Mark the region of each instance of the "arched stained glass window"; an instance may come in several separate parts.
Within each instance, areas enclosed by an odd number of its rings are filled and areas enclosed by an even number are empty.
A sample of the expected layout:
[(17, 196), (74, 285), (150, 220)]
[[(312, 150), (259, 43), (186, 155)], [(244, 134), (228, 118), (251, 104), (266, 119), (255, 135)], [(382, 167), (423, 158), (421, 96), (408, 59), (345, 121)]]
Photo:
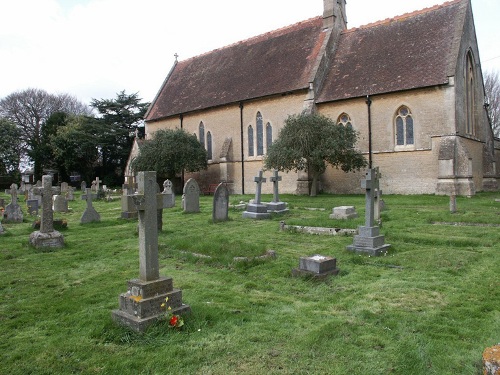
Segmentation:
[(249, 124), (248, 131), (248, 156), (254, 156), (254, 134), (253, 127), (250, 125)]
[(351, 119), (349, 115), (345, 113), (343, 113), (338, 117), (337, 122), (337, 123), (347, 127), (351, 127), (352, 129), (352, 123)]
[(267, 150), (272, 144), (272, 125), (268, 122), (266, 126), (266, 144)]
[(212, 150), (212, 136), (210, 131), (208, 131), (207, 134), (207, 156), (208, 160), (212, 160), (213, 159)]
[(257, 156), (262, 155), (264, 154), (263, 150), (263, 120), (262, 116), (260, 112), (257, 112), (256, 120), (257, 136)]
[(205, 148), (205, 130), (203, 122), (200, 122), (199, 129), (199, 141), (201, 145)]
[(397, 146), (414, 145), (414, 124), (413, 117), (409, 108), (405, 106), (401, 106), (398, 110), (396, 115), (395, 122), (396, 144)]

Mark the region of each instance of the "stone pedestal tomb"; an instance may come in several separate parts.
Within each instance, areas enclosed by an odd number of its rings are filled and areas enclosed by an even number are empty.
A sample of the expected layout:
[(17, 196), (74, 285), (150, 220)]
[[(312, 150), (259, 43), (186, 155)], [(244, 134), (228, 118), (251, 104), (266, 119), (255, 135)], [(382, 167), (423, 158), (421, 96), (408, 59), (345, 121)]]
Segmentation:
[(299, 269), (292, 269), (292, 276), (311, 276), (316, 278), (319, 277), (324, 277), (332, 275), (337, 275), (339, 271), (336, 266), (336, 258), (326, 256), (318, 255), (314, 255), (309, 257), (300, 257), (299, 262)]
[(278, 175), (278, 171), (275, 170), (270, 180), (273, 184), (273, 198), (272, 202), (266, 204), (268, 212), (285, 213), (289, 211), (285, 202), (281, 202), (279, 196), (279, 183), (282, 179), (282, 177)]
[(270, 213), (268, 213), (267, 205), (261, 203), (261, 197), (262, 183), (266, 183), (266, 178), (264, 178), (262, 170), (260, 170), (258, 176), (254, 177), (254, 181), (257, 183), (254, 202), (248, 204), (245, 210), (242, 215), (243, 218), (262, 219), (266, 219), (270, 218)]
[(64, 238), (62, 234), (54, 229), (52, 203), (52, 196), (53, 192), (52, 187), (52, 176), (48, 175), (44, 175), (42, 178), (42, 187), (40, 191), (42, 198), (42, 210), (40, 226), (40, 230), (31, 233), (29, 243), (37, 248), (49, 247), (54, 248), (64, 247)]
[(358, 215), (356, 211), (354, 206), (341, 206), (337, 207), (334, 207), (333, 210), (332, 214), (330, 215), (330, 219), (340, 219), (344, 220), (349, 219), (353, 219), (358, 217)]
[(18, 188), (16, 184), (12, 184), (10, 188), (9, 192), (11, 196), (11, 203), (6, 206), (4, 212), (4, 220), (3, 218), (4, 223), (23, 223), (23, 213), (19, 204), (18, 203)]
[(165, 313), (161, 306), (167, 297), (172, 314), (182, 314), (190, 311), (190, 307), (182, 302), (182, 290), (174, 289), (172, 278), (159, 276), (157, 211), (164, 201), (162, 192), (157, 195), (156, 172), (138, 172), (138, 193), (133, 196), (139, 215), (139, 279), (128, 280), (128, 291), (119, 296), (119, 309), (112, 312), (112, 317), (117, 323), (127, 326), (137, 332), (144, 332), (149, 325), (153, 323)]
[(355, 236), (353, 245), (347, 246), (347, 250), (372, 256), (378, 256), (386, 254), (390, 245), (385, 243), (384, 235), (380, 235), (380, 231), (379, 227), (375, 225), (374, 214), (374, 198), (375, 190), (379, 188), (378, 172), (378, 169), (369, 169), (366, 173), (365, 178), (360, 185), (366, 190), (365, 209), (365, 226), (360, 226), (358, 229), (358, 235)]

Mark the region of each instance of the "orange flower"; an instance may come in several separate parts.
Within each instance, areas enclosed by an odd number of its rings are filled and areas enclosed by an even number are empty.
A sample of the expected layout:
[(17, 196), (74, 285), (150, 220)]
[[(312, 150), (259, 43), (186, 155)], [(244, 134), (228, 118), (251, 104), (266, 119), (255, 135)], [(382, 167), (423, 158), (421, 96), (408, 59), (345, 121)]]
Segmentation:
[(169, 322), (170, 326), (175, 327), (177, 325), (178, 321), (178, 317), (174, 315), (175, 316), (172, 316)]

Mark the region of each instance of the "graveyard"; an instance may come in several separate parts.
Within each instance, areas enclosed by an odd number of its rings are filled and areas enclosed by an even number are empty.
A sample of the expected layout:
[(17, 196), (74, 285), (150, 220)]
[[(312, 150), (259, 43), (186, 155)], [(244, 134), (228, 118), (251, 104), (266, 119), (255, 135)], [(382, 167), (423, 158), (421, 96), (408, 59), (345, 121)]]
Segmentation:
[[(78, 188), (66, 212), (53, 212), (53, 220), (68, 224), (57, 230), (65, 240), (61, 247), (36, 247), (29, 243), (37, 213), (29, 214), (24, 196), (17, 197), (23, 213), (22, 222), (3, 222), (0, 237), (1, 294), (0, 317), (2, 373), (11, 374), (344, 374), (481, 374), (483, 350), (500, 343), (500, 203), (498, 193), (479, 193), (472, 197), (456, 197), (455, 213), (450, 211), (450, 197), (430, 195), (384, 195), (385, 208), (380, 213), (380, 232), (390, 246), (380, 257), (349, 251), (356, 230), (365, 224), (365, 195), (321, 195), (314, 197), (281, 194), (278, 202), (286, 202), (287, 208), (258, 219), (245, 217), (241, 203), (255, 199), (253, 195), (230, 195), (227, 218), (214, 220), (214, 195), (200, 195), (197, 210), (187, 211), (181, 196), (175, 196), (175, 205), (165, 203), (157, 233), (158, 275), (173, 279), (173, 287), (182, 290), (182, 301), (190, 307), (181, 328), (171, 328), (166, 321), (153, 322), (142, 334), (116, 322), (111, 314), (117, 310), (128, 280), (136, 279), (143, 271), (139, 253), (145, 229), (134, 215), (124, 215), (121, 193), (94, 200)], [(302, 256), (335, 258), (338, 270), (323, 278), (292, 274)], [(345, 207), (357, 211), (349, 219), (332, 218), (333, 207)], [(256, 204), (274, 201), (273, 195), (262, 194)], [(332, 228), (336, 230), (302, 231), (298, 228)], [(5, 205), (10, 203), (11, 195), (0, 193)], [(81, 221), (91, 207), (93, 220)], [(137, 207), (144, 203), (136, 196)]]

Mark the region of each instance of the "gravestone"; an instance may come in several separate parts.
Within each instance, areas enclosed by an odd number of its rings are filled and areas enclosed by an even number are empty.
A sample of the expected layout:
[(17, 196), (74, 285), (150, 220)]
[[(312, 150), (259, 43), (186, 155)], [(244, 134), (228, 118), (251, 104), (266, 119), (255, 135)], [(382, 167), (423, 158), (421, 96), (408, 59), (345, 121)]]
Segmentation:
[(100, 177), (96, 177), (96, 178), (93, 182), (92, 180), (92, 185), (95, 190), (94, 191), (94, 192), (99, 193), (99, 192), (101, 188), (100, 187), (100, 183), (103, 181), (98, 178)]
[(340, 206), (338, 207), (334, 207), (333, 210), (332, 214), (330, 215), (330, 219), (341, 219), (343, 220), (357, 218), (358, 216), (354, 206)]
[(200, 190), (198, 184), (195, 179), (191, 178), (186, 182), (183, 191), (183, 211), (187, 213), (195, 213), (200, 212), (199, 198), (200, 194)]
[(32, 216), (38, 215), (39, 209), (39, 203), (38, 199), (28, 199), (26, 202), (26, 204), (28, 209), (28, 213), (31, 217)]
[(53, 211), (56, 212), (67, 212), (69, 211), (68, 202), (65, 196), (60, 194), (53, 196)]
[(99, 222), (100, 220), (100, 215), (95, 209), (92, 204), (92, 196), (91, 189), (87, 187), (85, 196), (87, 205), (85, 210), (79, 222), (83, 224), (87, 223), (94, 222)]
[(375, 189), (379, 189), (378, 172), (378, 168), (376, 169), (368, 169), (365, 175), (365, 178), (360, 185), (366, 190), (365, 199), (365, 226), (358, 227), (358, 234), (354, 238), (353, 245), (347, 246), (347, 250), (372, 256), (386, 255), (390, 245), (385, 243), (384, 235), (380, 235), (380, 228), (375, 225), (374, 214), (374, 197)]
[(122, 209), (121, 214), (121, 218), (127, 219), (136, 218), (138, 217), (138, 213), (133, 201), (134, 188), (132, 184), (127, 183), (122, 185), (122, 190), (121, 205)]
[(285, 213), (289, 211), (285, 202), (281, 202), (279, 196), (279, 188), (278, 184), (282, 179), (282, 177), (278, 175), (278, 171), (274, 169), (273, 176), (269, 178), (273, 185), (273, 198), (272, 202), (266, 204), (268, 212), (273, 212), (281, 214), (281, 213)]
[(261, 195), (262, 183), (266, 183), (266, 178), (264, 178), (262, 170), (260, 170), (258, 176), (254, 177), (254, 182), (256, 182), (256, 190), (255, 197), (254, 201), (248, 204), (245, 211), (243, 212), (242, 217), (244, 218), (263, 219), (267, 219), (271, 216), (267, 209), (267, 205), (261, 203)]
[(311, 276), (315, 278), (321, 278), (333, 275), (337, 275), (339, 273), (339, 269), (336, 266), (336, 258), (334, 258), (317, 254), (309, 257), (300, 257), (299, 262), (299, 269), (292, 269), (292, 276)]
[(6, 206), (4, 212), (4, 223), (23, 223), (23, 213), (20, 206), (17, 201), (18, 189), (16, 184), (12, 184), (10, 190), (7, 191), (11, 194), (11, 203)]
[(35, 246), (37, 248), (45, 248), (43, 247), (58, 248), (64, 246), (64, 238), (62, 234), (54, 229), (53, 222), (52, 197), (53, 193), (52, 186), (52, 176), (48, 175), (44, 175), (42, 178), (43, 184), (41, 189), (42, 201), (42, 210), (40, 226), (40, 230), (31, 233), (29, 241), (31, 245)]
[(375, 190), (374, 197), (374, 218), (375, 222), (381, 223), (381, 219), (380, 212), (384, 210), (385, 204), (383, 199), (382, 198), (382, 190), (378, 188)]
[(138, 172), (138, 193), (133, 196), (139, 215), (139, 279), (133, 279), (128, 281), (128, 291), (119, 296), (119, 309), (112, 312), (112, 316), (115, 322), (128, 327), (138, 332), (144, 332), (148, 326), (158, 320), (164, 313), (161, 306), (167, 297), (172, 314), (182, 314), (190, 311), (190, 306), (182, 303), (182, 290), (174, 289), (172, 278), (159, 276), (157, 211), (164, 203), (163, 193), (156, 194), (156, 172)]
[(42, 196), (39, 194), (41, 186), (40, 187), (36, 186), (34, 187), (32, 187), (28, 192), (28, 200), (37, 200), (38, 202), (38, 203), (39, 208), (42, 204)]
[[(163, 189), (164, 187), (162, 194), (158, 196), (161, 197), (162, 201), (158, 203), (158, 230), (162, 232), (163, 224), (163, 208), (171, 208), (175, 206), (175, 194), (174, 194), (171, 181), (167, 179), (163, 184)], [(157, 190), (159, 193), (159, 187), (157, 183), (158, 188)]]
[(217, 187), (215, 191), (213, 201), (213, 205), (212, 218), (213, 222), (228, 221), (229, 199), (229, 191), (225, 183), (220, 183)]
[(87, 186), (87, 185), (86, 181), (82, 181), (81, 184), (81, 190), (82, 192), (86, 192)]

